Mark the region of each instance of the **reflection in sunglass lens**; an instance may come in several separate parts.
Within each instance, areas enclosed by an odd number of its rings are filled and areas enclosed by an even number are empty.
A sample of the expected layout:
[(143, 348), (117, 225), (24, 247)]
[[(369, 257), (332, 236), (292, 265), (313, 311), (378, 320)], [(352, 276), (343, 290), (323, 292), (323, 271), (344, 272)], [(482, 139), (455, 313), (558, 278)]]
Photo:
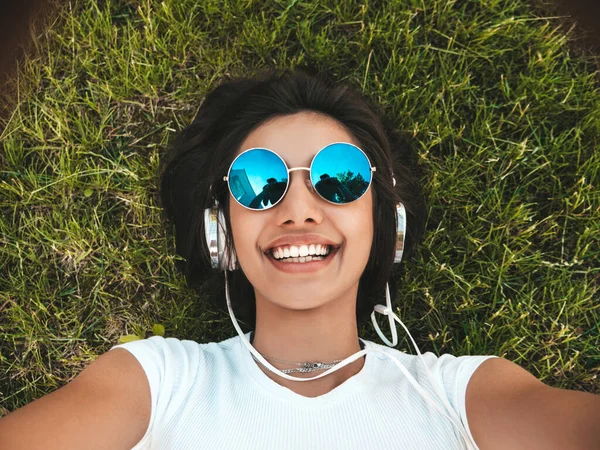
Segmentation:
[(239, 203), (249, 208), (256, 209), (266, 209), (277, 203), (282, 197), (286, 190), (288, 179), (287, 170), (283, 161), (277, 154), (265, 149), (253, 149), (241, 154), (234, 162), (230, 169), (228, 181), (232, 194)]
[(311, 172), (311, 180), (317, 192), (324, 198), (332, 203), (343, 204), (351, 202), (361, 197), (367, 190), (371, 180), (371, 171), (369, 161), (363, 152), (353, 145), (345, 143), (336, 143), (328, 146), (319, 152), (312, 163)]

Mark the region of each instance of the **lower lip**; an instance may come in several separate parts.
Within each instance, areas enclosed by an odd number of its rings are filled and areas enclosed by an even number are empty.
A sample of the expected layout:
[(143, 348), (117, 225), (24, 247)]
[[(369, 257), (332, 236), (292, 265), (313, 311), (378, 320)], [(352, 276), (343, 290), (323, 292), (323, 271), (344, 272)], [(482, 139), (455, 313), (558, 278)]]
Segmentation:
[(339, 248), (331, 251), (324, 259), (316, 261), (304, 262), (305, 263), (285, 262), (279, 261), (269, 255), (267, 258), (277, 269), (287, 273), (302, 273), (315, 272), (328, 266), (333, 258), (339, 250)]

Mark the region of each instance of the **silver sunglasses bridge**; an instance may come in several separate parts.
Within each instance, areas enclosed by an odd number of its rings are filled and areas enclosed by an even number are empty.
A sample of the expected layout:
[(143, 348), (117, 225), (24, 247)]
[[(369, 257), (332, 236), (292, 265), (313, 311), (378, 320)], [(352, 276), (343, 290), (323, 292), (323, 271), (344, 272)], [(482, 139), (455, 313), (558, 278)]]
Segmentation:
[[(288, 169), (288, 172), (291, 172), (295, 171), (302, 170), (310, 172), (311, 169), (308, 167), (294, 167), (296, 168), (292, 168)], [(376, 171), (376, 167), (371, 166), (370, 168), (371, 172), (375, 172)], [(228, 177), (227, 175), (223, 177), (223, 181), (228, 181)]]

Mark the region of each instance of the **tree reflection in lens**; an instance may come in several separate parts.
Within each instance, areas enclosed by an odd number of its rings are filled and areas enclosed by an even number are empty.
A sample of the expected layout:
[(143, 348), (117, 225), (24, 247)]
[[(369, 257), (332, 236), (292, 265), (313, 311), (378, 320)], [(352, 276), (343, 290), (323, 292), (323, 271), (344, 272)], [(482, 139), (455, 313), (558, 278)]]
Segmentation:
[(326, 199), (334, 203), (347, 203), (358, 198), (340, 182), (337, 177), (332, 177), (327, 174), (322, 174), (315, 187), (318, 193)]
[(349, 170), (344, 173), (338, 173), (337, 177), (341, 184), (349, 190), (356, 198), (360, 198), (366, 191), (370, 183), (364, 179), (363, 175), (359, 173), (355, 175), (352, 171)]

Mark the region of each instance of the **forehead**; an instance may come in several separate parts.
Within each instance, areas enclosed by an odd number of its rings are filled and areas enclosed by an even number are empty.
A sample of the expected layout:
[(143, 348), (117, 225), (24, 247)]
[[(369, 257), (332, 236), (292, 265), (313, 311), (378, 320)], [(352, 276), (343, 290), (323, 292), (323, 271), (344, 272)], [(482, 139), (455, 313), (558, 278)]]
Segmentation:
[(250, 148), (258, 147), (267, 148), (274, 151), (280, 155), (290, 167), (303, 166), (308, 166), (316, 153), (325, 146), (334, 142), (348, 142), (360, 147), (359, 143), (346, 129), (341, 123), (330, 117), (323, 114), (312, 112), (301, 112), (295, 114), (274, 118), (262, 124), (250, 133), (238, 148), (238, 154)]

